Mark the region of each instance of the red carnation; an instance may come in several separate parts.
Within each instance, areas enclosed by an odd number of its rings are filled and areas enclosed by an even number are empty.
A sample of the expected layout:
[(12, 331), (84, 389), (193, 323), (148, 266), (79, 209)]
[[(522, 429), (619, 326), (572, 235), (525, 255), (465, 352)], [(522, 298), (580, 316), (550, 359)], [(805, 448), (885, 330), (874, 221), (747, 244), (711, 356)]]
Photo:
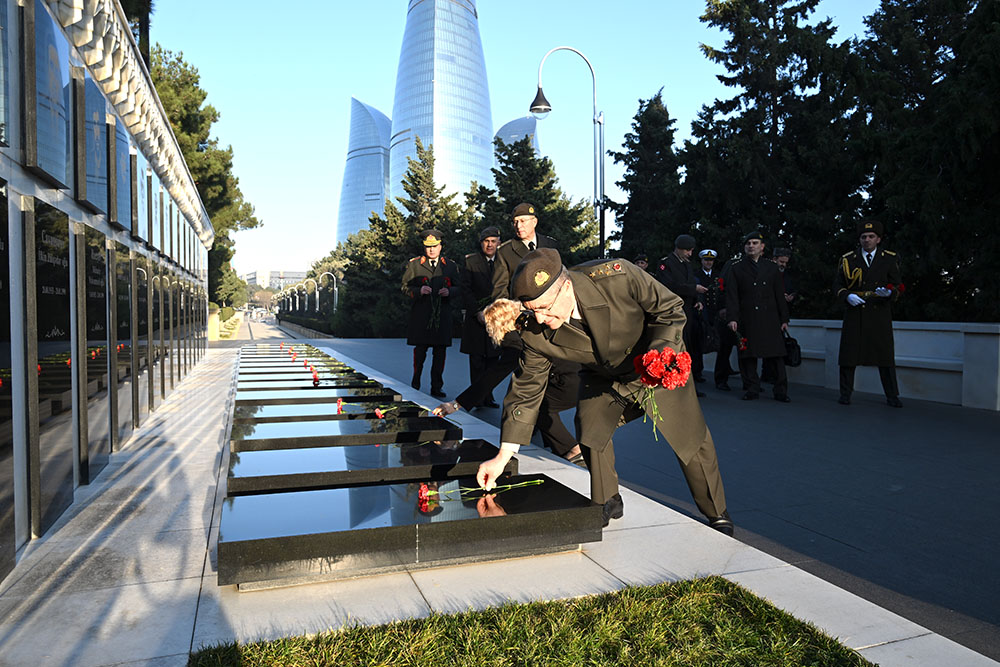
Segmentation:
[(384, 413), (378, 408), (376, 408), (374, 412), (377, 418), (380, 419), (384, 419), (385, 417)]
[(654, 395), (655, 387), (661, 387), (671, 390), (684, 386), (690, 377), (691, 365), (690, 355), (686, 352), (677, 353), (669, 347), (665, 347), (662, 351), (650, 350), (641, 356), (634, 359), (634, 366), (641, 382), (644, 386), (642, 396), (639, 400), (640, 407), (645, 410), (647, 405), (651, 403), (651, 409), (654, 431), (654, 438), (656, 438), (656, 422), (661, 420)]
[(717, 279), (718, 283), (718, 287), (720, 291), (724, 291), (724, 280), (721, 276)]
[(449, 288), (452, 287), (452, 282), (451, 278), (446, 276), (444, 280), (445, 280), (445, 286)]

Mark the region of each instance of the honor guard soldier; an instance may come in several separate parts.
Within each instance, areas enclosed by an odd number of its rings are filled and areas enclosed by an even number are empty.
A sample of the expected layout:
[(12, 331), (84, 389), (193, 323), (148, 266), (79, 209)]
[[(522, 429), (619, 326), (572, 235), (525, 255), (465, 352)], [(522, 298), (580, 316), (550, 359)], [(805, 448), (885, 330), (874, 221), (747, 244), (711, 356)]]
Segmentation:
[[(645, 272), (624, 259), (590, 261), (567, 271), (555, 249), (540, 249), (528, 254), (514, 273), (512, 293), (520, 305), (506, 300), (496, 302), (487, 310), (487, 323), (492, 328), (494, 312), (512, 311), (511, 328), (522, 306), (532, 312), (522, 322), (523, 353), (504, 402), (500, 454), (481, 465), (476, 478), (489, 491), (513, 454), (530, 440), (553, 362), (565, 360), (582, 364), (576, 421), (579, 439), (591, 478), (591, 499), (604, 507), (604, 522), (623, 516), (623, 502), (619, 493), (612, 437), (618, 426), (654, 410), (650, 402), (640, 403), (645, 391), (634, 364), (636, 356), (668, 346), (676, 352), (684, 351), (682, 332), (685, 320), (682, 300)], [(713, 528), (732, 536), (734, 526), (728, 514), (715, 448), (696, 396), (692, 380), (674, 390), (658, 387), (653, 395), (663, 419), (653, 421), (676, 454), (696, 504)]]
[(858, 226), (859, 248), (841, 256), (837, 271), (835, 284), (836, 296), (846, 306), (841, 333), (839, 355), (840, 377), (840, 403), (849, 406), (854, 385), (855, 370), (857, 365), (878, 366), (882, 386), (888, 406), (902, 408), (896, 379), (891, 305), (905, 291), (895, 253), (880, 248), (883, 232), (883, 224), (876, 220), (863, 220)]
[(431, 383), (431, 396), (446, 397), (443, 388), (443, 374), (447, 349), (452, 343), (452, 303), (460, 297), (461, 291), (457, 265), (442, 256), (442, 233), (434, 228), (421, 233), (424, 254), (410, 260), (402, 277), (402, 291), (412, 299), (407, 340), (408, 344), (414, 346), (412, 387), (419, 390), (428, 348), (432, 348)]
[[(500, 241), (500, 231), (495, 225), (482, 230), (479, 235), (479, 251), (466, 255), (462, 275), (462, 294), (465, 312), (462, 335), (461, 351), (469, 356), (470, 383), (476, 383), (490, 365), (495, 364), (500, 355), (500, 349), (490, 339), (485, 328), (483, 310), (492, 302), (493, 278), (497, 261), (497, 252)], [(490, 386), (478, 405), (465, 406), (468, 408), (479, 407), (497, 408)]]

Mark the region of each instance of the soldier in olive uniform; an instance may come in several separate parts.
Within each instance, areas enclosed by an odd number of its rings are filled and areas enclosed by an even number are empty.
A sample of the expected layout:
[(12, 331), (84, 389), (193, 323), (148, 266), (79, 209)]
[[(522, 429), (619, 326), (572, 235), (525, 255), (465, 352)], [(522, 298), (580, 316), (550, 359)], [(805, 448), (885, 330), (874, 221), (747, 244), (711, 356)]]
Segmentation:
[(891, 305), (899, 296), (903, 289), (896, 254), (879, 248), (883, 231), (882, 223), (874, 220), (864, 220), (858, 225), (859, 248), (842, 256), (836, 274), (835, 287), (837, 298), (846, 305), (842, 329), (839, 354), (840, 378), (840, 403), (848, 406), (853, 390), (856, 365), (878, 365), (881, 381), (888, 405), (902, 408), (896, 379)]
[(512, 275), (521, 261), (528, 253), (537, 248), (558, 248), (557, 242), (552, 238), (536, 232), (538, 222), (535, 205), (524, 202), (515, 207), (512, 213), (515, 238), (509, 240), (501, 244), (497, 252), (498, 262), (493, 278), (494, 285), (493, 298), (509, 298)]
[(403, 275), (402, 289), (412, 300), (407, 340), (408, 344), (414, 346), (412, 387), (419, 390), (428, 348), (433, 348), (431, 371), (431, 395), (444, 398), (443, 385), (443, 374), (447, 349), (452, 343), (452, 300), (460, 297), (458, 266), (441, 255), (441, 232), (433, 228), (422, 233), (424, 254), (410, 260)]
[[(635, 419), (652, 410), (651, 404), (639, 405), (645, 391), (633, 364), (636, 356), (666, 347), (683, 352), (682, 330), (685, 322), (682, 300), (633, 264), (621, 259), (588, 262), (567, 271), (555, 249), (540, 249), (528, 254), (514, 273), (512, 293), (534, 316), (526, 318), (522, 328), (523, 353), (504, 403), (500, 454), (481, 465), (476, 479), (484, 488), (491, 489), (512, 455), (529, 441), (553, 362), (566, 360), (582, 364), (577, 420), (578, 435), (591, 476), (591, 500), (604, 506), (605, 523), (624, 514), (618, 487), (612, 436), (619, 425)], [(728, 514), (714, 445), (695, 394), (694, 383), (690, 381), (673, 391), (660, 387), (655, 390), (654, 399), (664, 419), (654, 422), (676, 454), (698, 508), (716, 529), (732, 536), (734, 526)]]
[[(482, 230), (479, 236), (480, 250), (466, 255), (464, 270), (462, 274), (462, 294), (465, 310), (461, 346), (461, 351), (469, 356), (470, 382), (475, 384), (490, 365), (496, 363), (500, 353), (499, 348), (489, 338), (484, 325), (483, 310), (492, 302), (493, 282), (497, 252), (500, 240), (500, 232), (497, 227), (491, 226)], [(478, 405), (471, 405), (466, 407), (498, 407), (492, 396), (492, 386), (479, 401)]]
[(745, 349), (739, 350), (739, 365), (746, 393), (742, 396), (742, 400), (754, 400), (759, 397), (761, 386), (757, 368), (758, 359), (772, 360), (775, 375), (774, 398), (781, 402), (789, 402), (787, 377), (784, 364), (785, 346), (782, 332), (787, 330), (789, 318), (781, 275), (775, 263), (763, 257), (764, 241), (760, 232), (752, 232), (744, 237), (744, 257), (733, 263), (725, 280), (726, 308), (730, 330), (746, 339)]

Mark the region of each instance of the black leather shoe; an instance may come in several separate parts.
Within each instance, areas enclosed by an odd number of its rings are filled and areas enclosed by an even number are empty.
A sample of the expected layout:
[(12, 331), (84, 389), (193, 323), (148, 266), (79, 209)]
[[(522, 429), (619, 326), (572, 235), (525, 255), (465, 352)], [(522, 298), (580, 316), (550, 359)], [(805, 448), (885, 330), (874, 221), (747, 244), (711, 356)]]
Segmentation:
[(784, 403), (789, 403), (791, 402), (789, 396), (785, 395), (777, 395), (779, 396), (774, 396), (774, 400)]
[(841, 395), (838, 399), (838, 403), (842, 405), (850, 405), (851, 401), (850, 397)]
[(887, 404), (892, 407), (897, 408), (902, 408), (903, 406), (899, 398), (894, 396), (895, 397), (887, 397)]
[(754, 392), (747, 391), (741, 398), (741, 400), (748, 401), (753, 400), (757, 400), (760, 395)]
[(716, 385), (716, 389), (723, 391), (731, 391), (731, 389), (727, 383), (717, 383)]
[(603, 525), (604, 527), (608, 526), (611, 519), (620, 519), (623, 515), (623, 501), (620, 494), (614, 494), (603, 506)]
[(733, 537), (735, 526), (728, 513), (728, 511), (724, 511), (722, 515), (718, 517), (708, 519), (708, 526), (728, 536)]
[(437, 398), (444, 398), (448, 395), (441, 389), (431, 389), (430, 395)]
[(490, 399), (483, 403), (481, 407), (490, 408), (499, 408), (499, 406), (494, 400)]

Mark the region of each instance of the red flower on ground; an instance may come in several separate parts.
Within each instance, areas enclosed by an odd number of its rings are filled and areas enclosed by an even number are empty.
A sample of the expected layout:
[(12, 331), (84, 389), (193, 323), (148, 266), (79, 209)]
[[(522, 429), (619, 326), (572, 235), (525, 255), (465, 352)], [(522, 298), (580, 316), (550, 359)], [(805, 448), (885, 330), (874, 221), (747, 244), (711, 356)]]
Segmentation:
[(337, 414), (342, 414), (343, 410), (343, 398), (338, 398), (337, 401)]
[(374, 412), (377, 418), (380, 419), (384, 419), (385, 417), (384, 413), (378, 408), (376, 408)]

